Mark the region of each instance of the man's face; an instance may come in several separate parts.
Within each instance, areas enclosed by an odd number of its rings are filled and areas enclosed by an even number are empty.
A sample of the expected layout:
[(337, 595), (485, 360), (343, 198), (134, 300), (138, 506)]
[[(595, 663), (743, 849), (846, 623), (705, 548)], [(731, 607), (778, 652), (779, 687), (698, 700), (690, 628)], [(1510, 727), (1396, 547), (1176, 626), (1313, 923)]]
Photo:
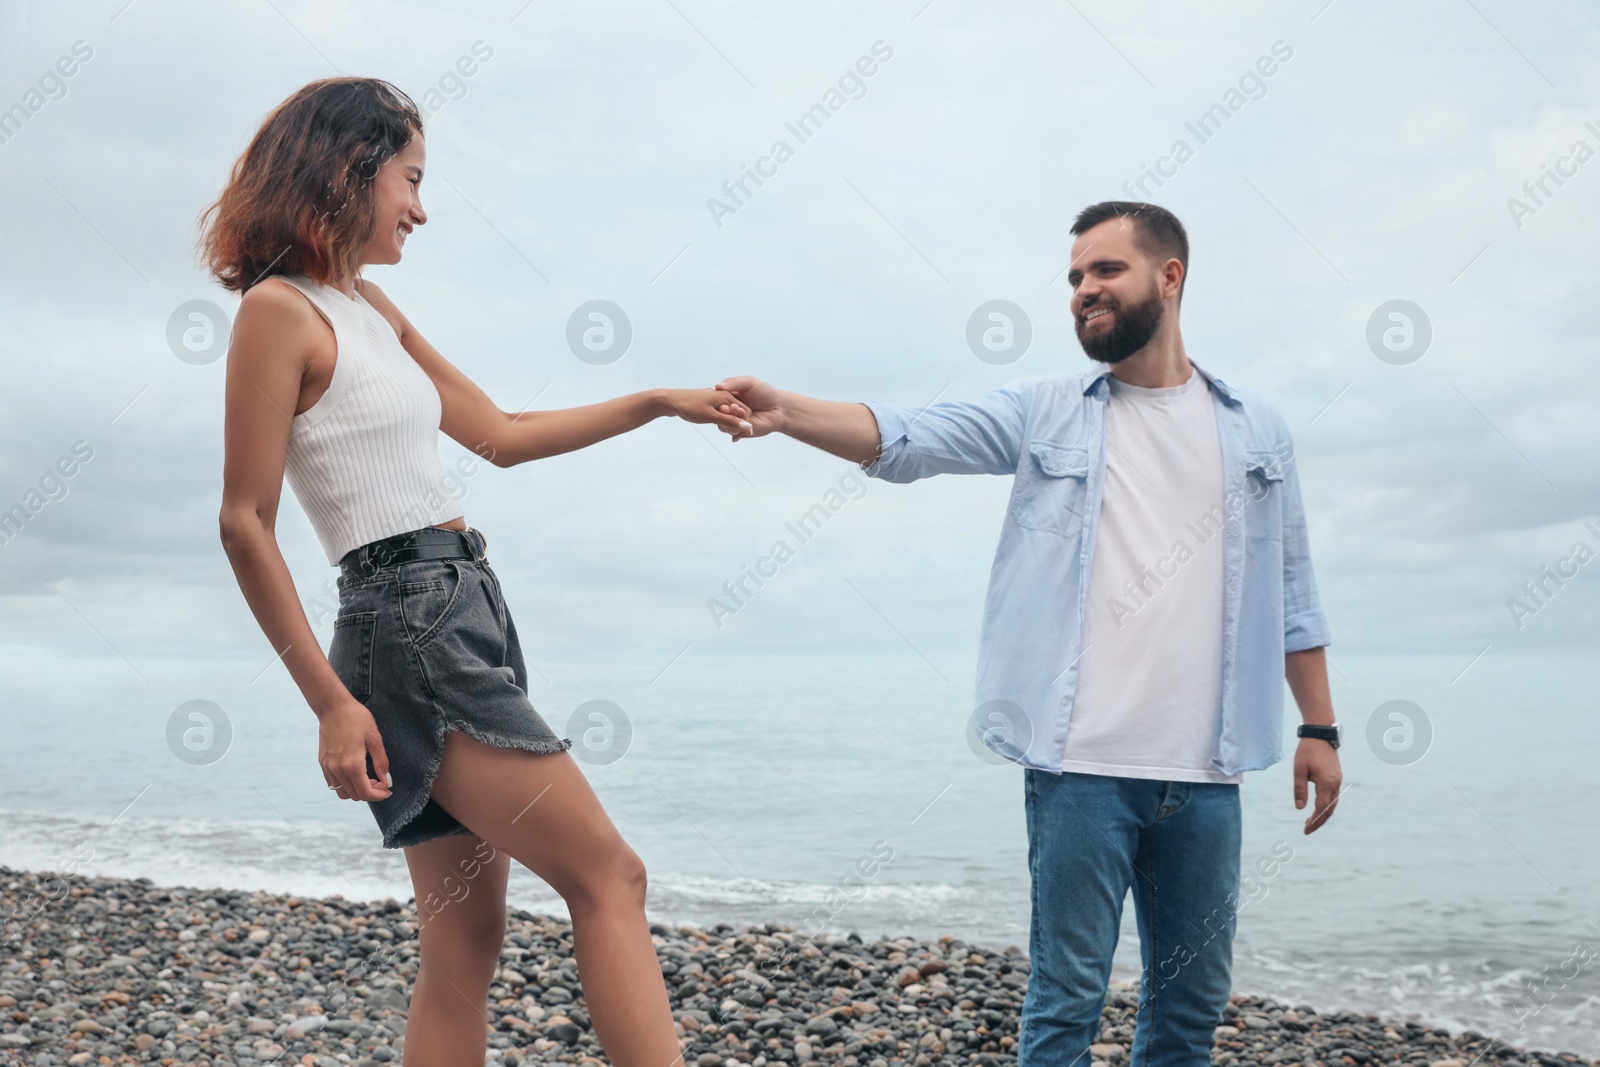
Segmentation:
[(1145, 348), (1158, 330), (1165, 311), (1158, 276), (1149, 257), (1136, 245), (1132, 218), (1112, 218), (1079, 235), (1073, 245), (1068, 279), (1074, 290), (1070, 305), (1079, 342), (1089, 358), (1112, 365)]

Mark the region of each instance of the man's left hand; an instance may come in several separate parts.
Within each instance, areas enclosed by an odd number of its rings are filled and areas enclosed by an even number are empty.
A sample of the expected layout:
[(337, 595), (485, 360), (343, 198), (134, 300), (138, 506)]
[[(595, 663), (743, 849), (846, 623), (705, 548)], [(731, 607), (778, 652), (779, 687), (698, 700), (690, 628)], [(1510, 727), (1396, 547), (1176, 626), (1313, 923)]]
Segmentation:
[(1302, 738), (1297, 748), (1294, 763), (1294, 796), (1296, 809), (1304, 809), (1308, 799), (1308, 782), (1315, 785), (1315, 801), (1312, 814), (1305, 823), (1304, 833), (1309, 834), (1320, 828), (1333, 814), (1342, 786), (1342, 772), (1336, 749), (1329, 743), (1318, 739)]

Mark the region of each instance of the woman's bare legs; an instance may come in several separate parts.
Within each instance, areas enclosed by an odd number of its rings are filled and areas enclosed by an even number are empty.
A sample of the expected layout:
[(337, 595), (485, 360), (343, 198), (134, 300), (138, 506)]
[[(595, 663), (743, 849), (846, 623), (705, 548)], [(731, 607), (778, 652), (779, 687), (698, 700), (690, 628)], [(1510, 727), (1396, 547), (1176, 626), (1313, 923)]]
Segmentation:
[(586, 1004), (598, 1039), (614, 1067), (681, 1067), (681, 1053), (660, 968), (644, 911), (646, 872), (641, 860), (619, 834), (569, 753), (539, 754), (481, 744), (462, 731), (446, 733), (444, 758), (431, 797), (473, 833), (532, 870), (563, 897), (572, 916), (574, 948)]
[(413, 881), (419, 919), (420, 963), (408, 1012), (402, 1061), (405, 1067), (483, 1067), (488, 1031), (485, 1009), (488, 990), (498, 965), (504, 941), (506, 913), (505, 891), (511, 858), (472, 834), (438, 838), (404, 850)]

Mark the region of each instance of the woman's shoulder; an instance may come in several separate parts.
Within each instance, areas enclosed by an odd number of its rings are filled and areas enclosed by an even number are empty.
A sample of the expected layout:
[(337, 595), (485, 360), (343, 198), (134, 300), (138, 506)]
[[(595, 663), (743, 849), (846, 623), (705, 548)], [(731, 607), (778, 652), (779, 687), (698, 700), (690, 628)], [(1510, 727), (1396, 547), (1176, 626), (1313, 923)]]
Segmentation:
[(264, 316), (278, 317), (286, 315), (297, 317), (312, 313), (312, 304), (307, 295), (297, 286), (281, 275), (271, 275), (252, 286), (241, 296), (240, 313), (251, 312)]
[(273, 351), (281, 351), (285, 348), (303, 350), (309, 354), (331, 333), (323, 322), (324, 314), (294, 285), (280, 276), (275, 275), (261, 280), (243, 294), (234, 322), (233, 331), (236, 343), (242, 336), (272, 342), (266, 348)]

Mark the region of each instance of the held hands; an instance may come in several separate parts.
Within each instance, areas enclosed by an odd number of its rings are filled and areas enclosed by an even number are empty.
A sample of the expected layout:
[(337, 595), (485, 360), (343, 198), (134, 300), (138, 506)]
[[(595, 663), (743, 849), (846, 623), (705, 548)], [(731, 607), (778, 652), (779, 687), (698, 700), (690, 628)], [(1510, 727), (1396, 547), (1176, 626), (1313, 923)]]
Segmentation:
[(785, 415), (779, 391), (768, 383), (750, 376), (734, 376), (719, 382), (715, 388), (724, 401), (722, 410), (741, 410), (745, 421), (738, 429), (723, 428), (735, 441), (745, 437), (760, 437), (782, 429)]
[(1336, 749), (1326, 741), (1312, 738), (1304, 738), (1299, 741), (1294, 760), (1294, 796), (1296, 809), (1305, 809), (1308, 797), (1308, 781), (1315, 786), (1315, 802), (1312, 815), (1305, 822), (1304, 833), (1309, 834), (1320, 828), (1333, 814), (1342, 786), (1342, 773)]
[(716, 423), (719, 429), (735, 438), (750, 431), (752, 426), (747, 420), (750, 415), (749, 408), (736, 400), (730, 401), (729, 395), (716, 389), (661, 389), (657, 390), (675, 415), (691, 423)]
[[(319, 760), (326, 783), (341, 800), (382, 801), (391, 795), (389, 767), (381, 736), (370, 711), (352, 697), (347, 697), (319, 716)], [(369, 752), (377, 778), (370, 777), (367, 770)]]

